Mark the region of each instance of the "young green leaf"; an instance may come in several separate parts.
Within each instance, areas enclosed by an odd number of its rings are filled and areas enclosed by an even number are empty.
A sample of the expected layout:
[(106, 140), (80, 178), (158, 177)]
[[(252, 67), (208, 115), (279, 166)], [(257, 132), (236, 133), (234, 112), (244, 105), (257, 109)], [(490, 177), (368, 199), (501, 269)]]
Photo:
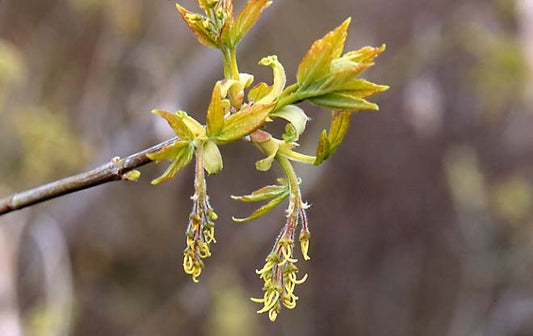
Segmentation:
[(227, 111), (229, 107), (229, 102), (224, 103), (222, 99), (221, 92), (221, 83), (217, 82), (213, 90), (212, 95), (211, 101), (207, 111), (207, 124), (206, 122), (207, 135), (209, 137), (218, 135), (222, 130), (224, 126), (224, 118)]
[(309, 119), (305, 113), (302, 109), (294, 105), (287, 105), (280, 109), (269, 115), (269, 117), (277, 117), (282, 118), (288, 121), (293, 126), (296, 133), (296, 139), (293, 141), (296, 141), (300, 135), (305, 131), (306, 124)]
[(262, 58), (259, 63), (261, 65), (268, 66), (272, 66), (273, 76), (273, 83), (270, 92), (261, 98), (257, 103), (270, 103), (276, 100), (284, 90), (286, 82), (286, 76), (284, 68), (282, 64), (278, 60), (277, 56), (273, 55)]
[(347, 18), (339, 27), (325, 35), (322, 39), (315, 41), (301, 62), (297, 72), (297, 81), (301, 89), (305, 89), (309, 84), (323, 77), (329, 73), (332, 60), (340, 56), (342, 52), (347, 35), (347, 30), (351, 19)]
[(176, 156), (173, 162), (159, 178), (154, 179), (151, 183), (155, 185), (172, 178), (178, 173), (180, 169), (189, 164), (192, 159), (194, 152), (194, 146), (185, 146), (178, 151)]
[(351, 118), (351, 113), (347, 111), (334, 111), (332, 113), (329, 133), (328, 135), (329, 147), (330, 155), (334, 154), (337, 148), (341, 143), (348, 130)]
[(349, 59), (354, 62), (361, 63), (370, 63), (380, 54), (386, 49), (386, 45), (384, 44), (379, 47), (371, 47), (367, 46), (355, 51), (348, 52), (342, 57)]
[(203, 149), (202, 153), (203, 157), (203, 165), (206, 171), (211, 175), (216, 173), (223, 169), (223, 163), (221, 154), (218, 147), (214, 142), (209, 140), (203, 144)]
[(328, 138), (326, 130), (322, 130), (319, 140), (319, 144), (318, 144), (316, 157), (314, 162), (313, 165), (317, 166), (319, 165), (325, 160), (329, 157), (329, 147), (330, 147)]
[(379, 110), (378, 105), (367, 101), (364, 99), (358, 97), (356, 90), (353, 94), (351, 91), (346, 91), (342, 92), (335, 92), (323, 95), (316, 97), (310, 98), (309, 101), (315, 104), (327, 107), (333, 109), (347, 110), (351, 111), (372, 110)]
[(272, 89), (272, 87), (263, 82), (259, 83), (249, 90), (248, 95), (248, 99), (251, 101), (257, 102), (258, 101), (267, 95)]
[(288, 191), (288, 187), (285, 183), (285, 185), (269, 185), (261, 188), (255, 191), (248, 195), (238, 196), (232, 196), (231, 195), (232, 199), (244, 202), (254, 202), (263, 201), (272, 198), (277, 197), (284, 193)]
[(152, 110), (152, 113), (156, 114), (164, 118), (168, 123), (178, 137), (183, 140), (192, 140), (194, 137), (193, 133), (191, 130), (182, 119), (181, 117), (176, 114), (172, 113), (162, 110), (154, 109), (156, 110)]
[(256, 162), (255, 165), (257, 170), (262, 171), (267, 171), (270, 169), (274, 159), (275, 159), (276, 153), (277, 152), (274, 152), (267, 157), (263, 159)]
[(282, 193), (278, 196), (266, 204), (259, 208), (255, 211), (249, 216), (245, 218), (237, 218), (233, 217), (234, 222), (243, 222), (252, 220), (257, 218), (269, 212), (270, 211), (286, 199), (290, 192), (288, 189)]
[(250, 0), (239, 14), (233, 23), (230, 30), (230, 41), (232, 47), (234, 47), (257, 21), (259, 18), (263, 10), (271, 5), (272, 1), (264, 0)]
[(200, 123), (190, 116), (184, 111), (177, 111), (176, 114), (191, 131), (193, 135), (194, 138), (204, 137), (206, 132), (205, 129)]
[(295, 142), (299, 139), (299, 135), (295, 127), (291, 123), (287, 123), (285, 127), (285, 133), (282, 134), (282, 138), (285, 142), (286, 143), (291, 144)]
[(355, 96), (361, 98), (365, 98), (379, 92), (385, 91), (389, 89), (389, 86), (383, 85), (378, 85), (374, 83), (367, 81), (363, 79), (356, 79), (343, 86), (342, 91), (347, 91), (350, 95)]
[(177, 141), (172, 144), (165, 146), (158, 151), (154, 153), (149, 153), (145, 155), (153, 161), (159, 162), (164, 160), (173, 161), (178, 155), (182, 149), (182, 148), (190, 145), (190, 141)]
[(330, 125), (329, 134), (324, 130), (322, 132), (319, 141), (316, 158), (313, 164), (316, 166), (320, 164), (334, 154), (347, 132), (352, 114), (348, 111), (334, 111), (332, 113)]
[(187, 10), (178, 4), (176, 4), (176, 7), (186, 24), (190, 28), (194, 35), (200, 43), (206, 46), (216, 48), (220, 48), (213, 35), (208, 31), (204, 22), (207, 22), (205, 17), (204, 17), (199, 14), (194, 13)]
[(221, 144), (237, 140), (254, 131), (263, 125), (266, 119), (275, 106), (275, 103), (266, 104), (250, 103), (242, 108), (240, 111), (231, 115), (225, 121), (224, 127), (220, 133), (216, 138), (216, 143)]
[(342, 68), (343, 69), (332, 70), (324, 79), (309, 86), (305, 91), (309, 96), (312, 92), (315, 96), (341, 90), (352, 81), (368, 66), (364, 64), (354, 63), (352, 67)]
[(198, 3), (201, 9), (205, 10), (203, 11), (208, 11), (208, 9), (212, 6), (209, 6), (209, 2), (211, 1), (207, 0), (198, 0)]

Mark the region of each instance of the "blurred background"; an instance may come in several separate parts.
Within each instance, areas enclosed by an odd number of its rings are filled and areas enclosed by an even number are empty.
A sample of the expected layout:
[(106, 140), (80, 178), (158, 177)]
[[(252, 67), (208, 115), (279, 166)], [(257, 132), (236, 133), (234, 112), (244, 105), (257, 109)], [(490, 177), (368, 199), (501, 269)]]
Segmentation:
[[(248, 298), (261, 295), (262, 282), (253, 271), (261, 267), (284, 220), (283, 208), (246, 225), (232, 222), (231, 216), (246, 216), (252, 209), (229, 198), (274, 182), (280, 171), (257, 172), (252, 164), (263, 155), (244, 142), (223, 146), (225, 170), (207, 180), (211, 202), (218, 214), (216, 244), (197, 285), (182, 272), (182, 252), (193, 181), (190, 166), (173, 181), (154, 187), (148, 182), (162, 172), (166, 165), (148, 165), (138, 183), (111, 183), (0, 217), (0, 336), (39, 335), (315, 335), (417, 336), (533, 335), (533, 33), (533, 0), (335, 0), (276, 0), (238, 50), (241, 71), (256, 74), (256, 80), (271, 81), (271, 70), (256, 64), (264, 55), (277, 54), (293, 83), (298, 64), (312, 42), (341, 23), (348, 15), (353, 18), (345, 50), (386, 43), (387, 50), (363, 77), (392, 88), (374, 98), (382, 111), (360, 113), (353, 118), (349, 133), (336, 155), (320, 168), (297, 166), (306, 200), (313, 205), (308, 212), (311, 228), (311, 261), (299, 263), (300, 271), (310, 278), (295, 290), (300, 299), (295, 311), (283, 310), (275, 323), (254, 312), (260, 307)], [(223, 77), (218, 51), (199, 46), (177, 14), (173, 3), (165, 0), (0, 0), (0, 197), (104, 164), (115, 155), (124, 156), (171, 137), (168, 127), (149, 112), (152, 108), (183, 109), (202, 120), (214, 82)], [(304, 108), (313, 119), (302, 141), (302, 151), (313, 154), (320, 130), (328, 126), (329, 112), (308, 104)], [(188, 9), (197, 9), (193, 0), (180, 2)], [(236, 10), (242, 8), (245, 0), (235, 1)]]

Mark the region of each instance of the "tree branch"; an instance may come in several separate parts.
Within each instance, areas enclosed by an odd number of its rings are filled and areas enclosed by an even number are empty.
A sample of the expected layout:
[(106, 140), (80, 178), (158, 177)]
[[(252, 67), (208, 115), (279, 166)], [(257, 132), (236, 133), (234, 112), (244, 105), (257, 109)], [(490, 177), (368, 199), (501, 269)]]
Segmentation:
[(16, 193), (4, 198), (0, 199), (0, 216), (4, 214), (30, 206), (57, 197), (96, 186), (108, 182), (120, 180), (127, 180), (125, 174), (136, 168), (152, 162), (146, 154), (153, 153), (168, 145), (172, 144), (179, 139), (175, 137), (139, 152), (130, 155), (124, 158), (115, 157), (107, 163), (89, 171), (59, 180), (31, 189), (22, 192)]

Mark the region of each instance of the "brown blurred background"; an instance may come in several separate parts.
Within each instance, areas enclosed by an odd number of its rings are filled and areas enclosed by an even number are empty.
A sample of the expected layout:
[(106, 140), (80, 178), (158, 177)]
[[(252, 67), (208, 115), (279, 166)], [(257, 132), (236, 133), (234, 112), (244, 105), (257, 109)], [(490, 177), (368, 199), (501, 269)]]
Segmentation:
[[(284, 219), (282, 208), (250, 224), (232, 223), (231, 216), (245, 216), (252, 209), (228, 198), (273, 182), (280, 172), (257, 173), (252, 165), (262, 154), (244, 142), (223, 147), (225, 170), (208, 180), (210, 198), (218, 214), (216, 244), (198, 285), (183, 273), (181, 264), (186, 219), (191, 207), (192, 175), (190, 167), (174, 180), (153, 188), (148, 182), (163, 171), (164, 165), (146, 166), (138, 183), (112, 183), (48, 202), (0, 218), (0, 336), (37, 335), (259, 335), (474, 336), (533, 335), (533, 21), (533, 0), (335, 0), (276, 0), (239, 48), (240, 70), (256, 74), (256, 80), (272, 81), (270, 70), (256, 65), (261, 57), (277, 53), (293, 82), (298, 63), (313, 41), (352, 16), (346, 50), (386, 43), (388, 48), (364, 77), (392, 88), (375, 99), (382, 111), (358, 113), (338, 154), (318, 169), (298, 165), (306, 200), (314, 205), (309, 211), (312, 236), (309, 262), (300, 261), (301, 272), (310, 274), (307, 282), (296, 289), (300, 299), (294, 311), (283, 310), (275, 324), (254, 312), (260, 307), (248, 298), (261, 295), (262, 283), (254, 272), (264, 260)], [(161, 0), (0, 0), (0, 196), (73, 174), (147, 147), (171, 136), (166, 125), (148, 112), (153, 108), (182, 109), (202, 119), (213, 83), (223, 76), (217, 51), (199, 46), (179, 18), (172, 2)], [(313, 106), (305, 106), (312, 120), (301, 147), (312, 154), (319, 131), (327, 126), (328, 112)], [(181, 1), (186, 8), (196, 9), (193, 0)], [(238, 10), (245, 3), (234, 1)]]

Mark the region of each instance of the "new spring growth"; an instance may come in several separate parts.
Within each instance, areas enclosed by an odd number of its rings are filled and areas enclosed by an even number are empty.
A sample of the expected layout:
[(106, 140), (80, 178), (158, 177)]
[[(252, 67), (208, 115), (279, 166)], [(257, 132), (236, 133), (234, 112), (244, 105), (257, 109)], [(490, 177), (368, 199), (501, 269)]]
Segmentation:
[(302, 201), (301, 194), (298, 184), (300, 184), (287, 158), (279, 156), (276, 158), (288, 177), (286, 188), (289, 195), (289, 204), (287, 210), (287, 220), (276, 240), (272, 250), (265, 260), (266, 262), (262, 269), (255, 271), (264, 282), (263, 289), (264, 293), (262, 298), (252, 298), (252, 301), (263, 304), (263, 307), (256, 312), (260, 313), (264, 313), (268, 312), (269, 320), (274, 321), (281, 310), (282, 305), (289, 309), (295, 309), (298, 298), (294, 292), (295, 286), (304, 282), (307, 278), (307, 274), (300, 279), (297, 279), (298, 268), (296, 266), (297, 259), (294, 258), (294, 241), (296, 232), (299, 226), (301, 230), (299, 236), (302, 256), (305, 260), (309, 260), (308, 252), (310, 235), (306, 212), (308, 205)]
[(203, 159), (203, 149), (201, 146), (196, 150), (196, 154), (195, 189), (195, 193), (191, 198), (193, 201), (193, 207), (189, 218), (189, 222), (186, 233), (186, 242), (187, 246), (184, 251), (183, 267), (186, 274), (190, 274), (194, 282), (197, 282), (204, 266), (203, 259), (211, 256), (210, 248), (210, 244), (216, 242), (214, 234), (215, 223), (214, 222), (218, 217), (212, 208), (209, 202), (204, 174)]
[[(288, 85), (284, 67), (275, 55), (262, 58), (259, 64), (272, 67), (273, 81), (271, 85), (262, 82), (251, 87), (254, 79), (252, 75), (238, 72), (236, 46), (272, 2), (265, 0), (250, 0), (235, 18), (231, 0), (197, 0), (203, 13), (193, 13), (177, 5), (179, 13), (200, 43), (220, 50), (224, 77), (214, 85), (204, 125), (182, 110), (175, 113), (159, 110), (152, 111), (166, 120), (179, 139), (148, 157), (155, 161), (171, 161), (164, 174), (151, 182), (156, 184), (172, 178), (195, 157), (195, 192), (192, 197), (193, 205), (187, 228), (183, 265), (185, 271), (196, 283), (204, 267), (204, 260), (211, 255), (210, 244), (215, 242), (214, 227), (217, 216), (210, 204), (207, 192), (205, 171), (210, 175), (223, 170), (223, 158), (218, 147), (242, 139), (255, 145), (266, 156), (255, 163), (257, 171), (268, 171), (274, 163), (281, 167), (284, 174), (277, 184), (265, 186), (247, 195), (231, 197), (242, 202), (267, 202), (245, 218), (233, 218), (238, 222), (251, 221), (269, 212), (288, 198), (287, 215), (286, 220), (263, 267), (256, 272), (264, 283), (262, 297), (251, 300), (263, 304), (257, 313), (266, 313), (273, 322), (283, 306), (290, 309), (296, 308), (295, 286), (305, 281), (308, 275), (298, 278), (299, 271), (294, 253), (294, 246), (297, 233), (303, 260), (309, 260), (310, 234), (306, 210), (309, 206), (303, 201), (299, 186), (302, 181), (297, 177), (292, 165), (293, 161), (319, 165), (333, 155), (347, 133), (352, 114), (364, 110), (378, 110), (378, 106), (366, 100), (371, 95), (386, 90), (387, 86), (374, 84), (358, 77), (365, 69), (372, 66), (376, 57), (385, 50), (385, 46), (363, 48), (343, 54), (350, 18), (315, 42), (299, 64), (295, 83)], [(325, 107), (330, 111), (329, 129), (324, 129), (317, 140), (315, 156), (298, 152), (298, 142), (310, 119), (298, 104), (305, 101)], [(279, 135), (270, 134), (263, 126), (277, 118), (286, 123), (285, 132)]]

